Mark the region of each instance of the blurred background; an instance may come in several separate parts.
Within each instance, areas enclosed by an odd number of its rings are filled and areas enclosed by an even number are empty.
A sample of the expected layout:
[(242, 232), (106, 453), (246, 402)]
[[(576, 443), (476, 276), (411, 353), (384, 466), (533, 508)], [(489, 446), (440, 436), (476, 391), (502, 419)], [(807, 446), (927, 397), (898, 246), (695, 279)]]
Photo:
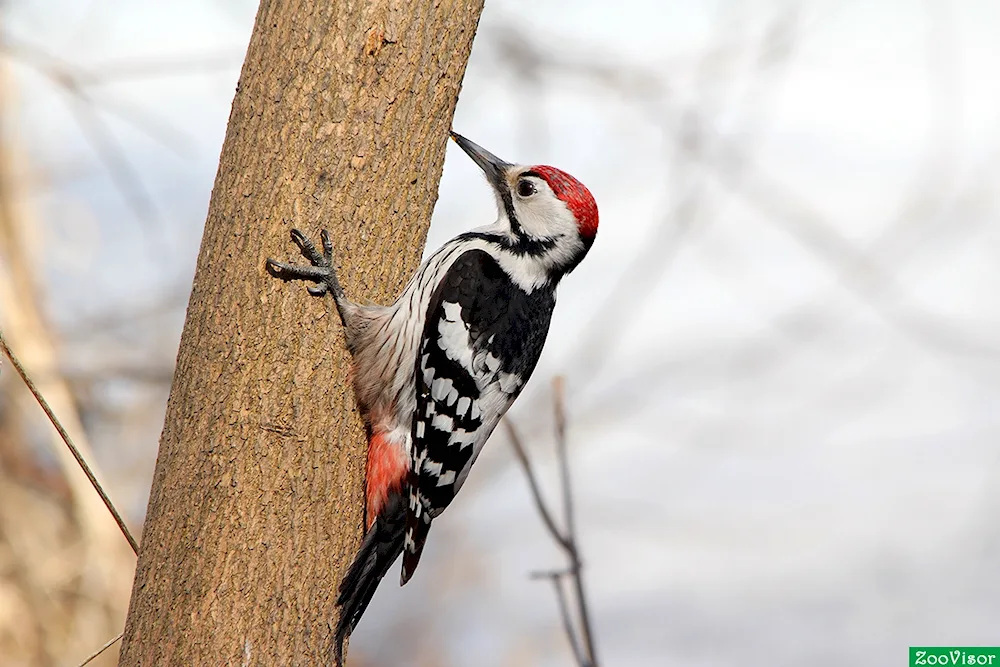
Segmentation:
[[(512, 413), (551, 501), (558, 499), (551, 380), (564, 375), (580, 544), (601, 665), (903, 665), (908, 645), (995, 645), (1000, 643), (1000, 225), (1000, 40), (1000, 4), (986, 0), (719, 0), (697, 3), (676, 0), (488, 0), (455, 117), (455, 128), (505, 159), (558, 165), (585, 181), (600, 203), (602, 229), (589, 258), (564, 282), (545, 355)], [(144, 2), (121, 0), (0, 1), (0, 327), (139, 533), (195, 260), (230, 106), (257, 5), (250, 0)], [(573, 665), (551, 586), (528, 575), (562, 565), (503, 432), (498, 430), (457, 503), (438, 520), (418, 577), (402, 590), (386, 582), (350, 643), (356, 665)], [(123, 628), (135, 558), (72, 465), (44, 417), (6, 361), (0, 379), (0, 665), (76, 665)], [(478, 170), (451, 145), (427, 246), (494, 219), (492, 198)]]

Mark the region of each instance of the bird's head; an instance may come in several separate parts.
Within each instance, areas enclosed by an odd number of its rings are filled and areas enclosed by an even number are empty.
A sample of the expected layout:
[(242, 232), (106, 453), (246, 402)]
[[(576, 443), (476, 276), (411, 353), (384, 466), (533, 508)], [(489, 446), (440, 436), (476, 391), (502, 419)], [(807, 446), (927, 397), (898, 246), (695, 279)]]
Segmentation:
[(569, 174), (555, 167), (540, 165), (533, 166), (512, 164), (505, 161), (453, 131), (450, 135), (484, 172), (497, 197), (498, 215), (496, 226), (509, 237), (512, 250), (538, 256), (552, 265), (552, 269), (565, 273), (573, 269), (584, 257), (595, 239), (598, 226), (598, 210), (593, 195), (581, 182)]

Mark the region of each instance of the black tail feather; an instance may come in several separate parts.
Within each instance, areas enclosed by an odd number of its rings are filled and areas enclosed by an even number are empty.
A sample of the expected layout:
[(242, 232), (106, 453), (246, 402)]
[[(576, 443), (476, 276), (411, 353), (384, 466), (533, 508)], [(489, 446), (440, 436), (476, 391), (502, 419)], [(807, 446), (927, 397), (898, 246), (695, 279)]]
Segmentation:
[(425, 514), (419, 518), (413, 513), (408, 513), (406, 521), (406, 537), (404, 537), (404, 544), (407, 548), (404, 552), (400, 581), (401, 586), (406, 584), (412, 576), (418, 564), (427, 538), (430, 525), (430, 518)]
[(335, 658), (337, 667), (343, 667), (343, 645), (346, 638), (350, 635), (369, 604), (380, 582), (402, 551), (405, 531), (405, 504), (402, 495), (398, 491), (390, 494), (383, 509), (365, 536), (355, 559), (341, 583), (337, 603), (341, 608), (336, 634)]

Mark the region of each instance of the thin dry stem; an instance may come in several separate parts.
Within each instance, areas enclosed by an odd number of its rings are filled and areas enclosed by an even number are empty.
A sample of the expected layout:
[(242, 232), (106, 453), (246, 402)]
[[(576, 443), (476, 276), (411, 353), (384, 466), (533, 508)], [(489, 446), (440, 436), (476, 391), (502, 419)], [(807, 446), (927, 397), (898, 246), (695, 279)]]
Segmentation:
[[(515, 426), (509, 418), (504, 420), (511, 444), (528, 481), (530, 491), (537, 510), (554, 541), (563, 549), (570, 563), (566, 570), (553, 570), (532, 574), (532, 578), (546, 578), (553, 582), (565, 631), (577, 663), (581, 667), (597, 667), (595, 643), (588, 603), (582, 578), (582, 565), (576, 540), (575, 515), (569, 464), (566, 430), (567, 424), (564, 395), (564, 381), (562, 377), (556, 377), (553, 382), (556, 435), (556, 450), (560, 473), (560, 482), (566, 528), (562, 531), (556, 524), (552, 513), (544, 499), (533, 468), (523, 443)], [(563, 584), (564, 577), (572, 579), (580, 627), (579, 634), (574, 626)]]
[(40, 393), (22, 365), (7, 343), (1, 331), (0, 334), (0, 347), (8, 358), (63, 440), (116, 522), (120, 530), (128, 542), (134, 553), (138, 554), (138, 545), (122, 518), (90, 467), (44, 398)]
[(527, 479), (534, 502), (546, 527), (555, 541), (565, 549), (567, 545), (566, 539), (559, 530), (542, 496), (538, 482), (520, 436), (511, 419), (507, 418), (504, 422), (513, 448)]
[(596, 652), (587, 599), (582, 579), (582, 566), (577, 545), (576, 531), (566, 432), (565, 383), (561, 375), (553, 379), (554, 409), (556, 428), (556, 448), (560, 468), (566, 526), (566, 543), (564, 547), (571, 562), (571, 573), (577, 601), (582, 635), (586, 648), (589, 666), (596, 667)]
[(78, 667), (84, 667), (98, 657), (105, 651), (117, 642), (122, 639), (123, 635), (123, 632), (110, 640), (95, 652), (85, 659)]
[(571, 576), (572, 572), (551, 572), (547, 577), (552, 583), (557, 600), (566, 635), (577, 663), (581, 665), (593, 665), (593, 661), (587, 659), (582, 652), (569, 609), (569, 604), (563, 582), (564, 576)]

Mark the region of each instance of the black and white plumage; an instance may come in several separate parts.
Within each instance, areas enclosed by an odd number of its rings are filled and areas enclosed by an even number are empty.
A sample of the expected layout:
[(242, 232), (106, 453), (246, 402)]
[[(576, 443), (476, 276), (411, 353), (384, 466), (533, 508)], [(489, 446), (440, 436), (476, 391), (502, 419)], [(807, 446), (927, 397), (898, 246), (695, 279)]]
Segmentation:
[(366, 478), (367, 535), (340, 588), (341, 617), (337, 630), (336, 663), (342, 664), (342, 644), (362, 615), (378, 584), (400, 553), (404, 556), (400, 583), (408, 581), (417, 565), (432, 521), (448, 506), (462, 486), (487, 439), (529, 379), (544, 346), (559, 280), (581, 262), (597, 235), (598, 211), (591, 193), (578, 180), (553, 167), (511, 165), (459, 135), (451, 133), (456, 142), (483, 169), (497, 197), (498, 221), (452, 239), (425, 261), (394, 304), (386, 307), (361, 305), (346, 298), (335, 273), (330, 237), (322, 232), (322, 252), (296, 229), (291, 235), (313, 266), (301, 266), (268, 260), (268, 267), (280, 277), (317, 282), (309, 291), (315, 295), (332, 294), (344, 325), (346, 342), (353, 361), (355, 393), (370, 436)]
[(554, 288), (538, 288), (529, 293), (515, 285), (493, 257), (483, 249), (466, 250), (452, 265), (431, 297), (417, 360), (417, 396), (410, 473), (410, 512), (407, 519), (402, 581), (407, 581), (416, 567), (430, 521), (445, 509), (461, 487), (487, 438), (519, 393), (535, 367), (545, 341), (555, 300)]

